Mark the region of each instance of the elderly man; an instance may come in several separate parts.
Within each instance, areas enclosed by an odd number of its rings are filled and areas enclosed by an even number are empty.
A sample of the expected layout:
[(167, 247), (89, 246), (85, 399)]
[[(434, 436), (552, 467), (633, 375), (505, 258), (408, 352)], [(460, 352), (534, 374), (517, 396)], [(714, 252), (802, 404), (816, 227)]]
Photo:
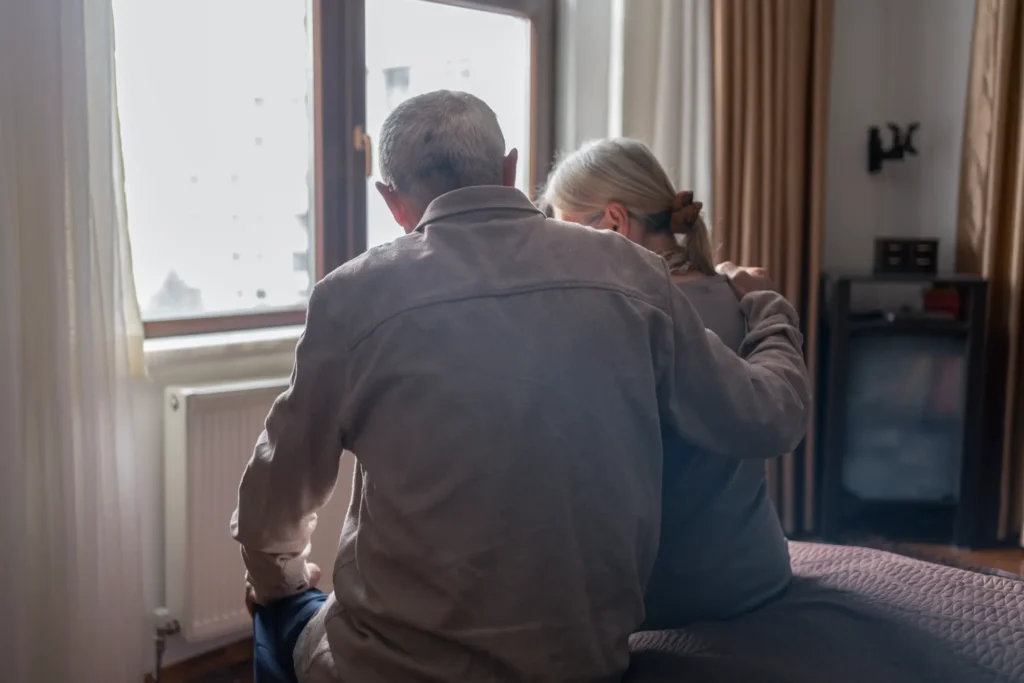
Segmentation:
[[(412, 98), (396, 108), (383, 125), (380, 140), (381, 194), (407, 234), (346, 264), (314, 287), (289, 389), (276, 401), (241, 482), (232, 533), (241, 544), (256, 609), (258, 678), (353, 683), (510, 681), (599, 683), (619, 680), (628, 664), (627, 637), (642, 623), (644, 590), (658, 547), (663, 444), (668, 434), (725, 457), (761, 457), (791, 450), (804, 435), (810, 400), (796, 313), (777, 293), (752, 291), (743, 298), (753, 352), (743, 361), (707, 331), (658, 258), (619, 236), (548, 219), (514, 186), (516, 152), (507, 154), (494, 112), (474, 96), (443, 91)], [(343, 449), (358, 459), (351, 503), (333, 572), (334, 595), (310, 591), (319, 571), (306, 560), (317, 511), (333, 491)]]

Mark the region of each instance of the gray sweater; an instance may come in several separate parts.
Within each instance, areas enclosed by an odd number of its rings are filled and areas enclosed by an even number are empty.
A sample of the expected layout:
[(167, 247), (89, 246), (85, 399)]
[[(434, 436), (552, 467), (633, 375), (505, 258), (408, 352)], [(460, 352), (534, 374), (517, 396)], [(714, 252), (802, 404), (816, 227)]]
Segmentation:
[[(667, 446), (663, 485), (663, 517), (659, 553), (645, 597), (647, 628), (673, 628), (695, 621), (725, 619), (746, 612), (781, 593), (792, 577), (787, 542), (774, 507), (766, 494), (765, 462), (757, 460), (732, 460), (678, 441)], [(738, 352), (746, 334), (747, 322), (735, 295), (724, 275), (687, 281), (679, 285), (709, 330), (713, 331), (730, 348)], [(694, 386), (691, 390), (700, 395), (702, 388)], [(781, 453), (765, 452), (767, 458)]]

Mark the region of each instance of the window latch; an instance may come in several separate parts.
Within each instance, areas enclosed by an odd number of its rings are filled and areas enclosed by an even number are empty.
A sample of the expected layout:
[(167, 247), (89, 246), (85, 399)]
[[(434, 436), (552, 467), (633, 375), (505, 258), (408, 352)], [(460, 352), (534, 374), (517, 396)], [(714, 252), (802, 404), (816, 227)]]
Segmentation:
[(373, 173), (373, 147), (371, 137), (366, 133), (361, 125), (357, 125), (353, 130), (353, 145), (355, 150), (363, 152), (364, 160), (364, 171), (366, 179), (372, 177)]

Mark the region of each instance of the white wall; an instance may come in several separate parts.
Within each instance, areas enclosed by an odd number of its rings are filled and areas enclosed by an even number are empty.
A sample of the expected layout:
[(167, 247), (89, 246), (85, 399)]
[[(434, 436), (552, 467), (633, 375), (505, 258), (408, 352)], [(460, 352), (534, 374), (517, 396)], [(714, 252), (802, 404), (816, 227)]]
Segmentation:
[[(953, 269), (960, 154), (975, 0), (836, 0), (829, 117), (825, 253), (825, 268), (869, 270), (872, 266), (874, 236), (936, 237), (940, 239), (940, 270)], [(867, 173), (867, 131), (872, 124), (884, 128), (888, 120), (903, 126), (914, 120), (922, 123), (915, 140), (920, 156), (886, 163), (876, 176)]]

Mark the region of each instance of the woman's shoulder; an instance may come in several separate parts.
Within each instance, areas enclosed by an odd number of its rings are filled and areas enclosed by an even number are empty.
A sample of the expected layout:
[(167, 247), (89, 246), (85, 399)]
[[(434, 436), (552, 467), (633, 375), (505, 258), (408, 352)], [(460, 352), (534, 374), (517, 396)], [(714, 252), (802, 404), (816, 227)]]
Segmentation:
[(739, 311), (739, 302), (729, 283), (728, 278), (723, 275), (706, 275), (694, 273), (675, 278), (676, 283), (688, 296), (693, 295), (704, 297), (710, 297), (723, 300), (719, 303), (730, 301), (735, 304), (735, 308)]
[(746, 323), (739, 302), (726, 277), (721, 275), (688, 278), (677, 280), (677, 284), (691, 302), (707, 328), (715, 332), (724, 343), (731, 348), (738, 349), (746, 332)]

